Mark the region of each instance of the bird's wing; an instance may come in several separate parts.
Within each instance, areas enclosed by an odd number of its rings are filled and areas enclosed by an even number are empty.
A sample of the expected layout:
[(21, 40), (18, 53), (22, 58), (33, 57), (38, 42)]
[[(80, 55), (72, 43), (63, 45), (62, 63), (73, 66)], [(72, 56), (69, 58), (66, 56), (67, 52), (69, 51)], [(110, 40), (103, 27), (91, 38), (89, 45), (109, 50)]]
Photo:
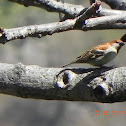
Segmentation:
[(82, 63), (80, 62), (84, 63), (85, 61), (85, 63), (92, 59), (97, 58), (104, 55), (104, 51), (103, 50), (99, 50), (91, 49), (93, 50), (89, 50), (82, 55), (76, 58), (76, 63)]
[(104, 54), (104, 49), (105, 51), (108, 47), (108, 45), (109, 47), (112, 42), (113, 44), (113, 41), (108, 43), (102, 44), (101, 44), (97, 46), (90, 50), (89, 50), (82, 55), (78, 57), (77, 57), (76, 61), (77, 63), (82, 62), (86, 62), (87, 60), (87, 62), (91, 59), (97, 58), (103, 56)]
[(65, 67), (74, 63), (88, 63), (89, 61), (89, 60), (101, 57), (102, 56), (104, 56), (104, 50), (102, 49), (99, 50), (95, 48), (91, 49), (93, 50), (89, 50), (85, 52), (85, 53), (80, 56), (76, 58), (76, 60), (70, 63), (63, 66), (61, 67)]

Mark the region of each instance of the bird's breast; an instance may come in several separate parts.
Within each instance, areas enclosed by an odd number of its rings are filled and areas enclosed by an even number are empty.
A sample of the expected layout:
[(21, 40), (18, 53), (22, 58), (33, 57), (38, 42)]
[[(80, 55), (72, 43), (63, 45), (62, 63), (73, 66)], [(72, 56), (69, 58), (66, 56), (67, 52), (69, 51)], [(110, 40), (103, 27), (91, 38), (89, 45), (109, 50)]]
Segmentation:
[(97, 66), (101, 66), (109, 62), (115, 58), (117, 54), (116, 52), (109, 52), (107, 53), (102, 56), (96, 57), (98, 58), (92, 59), (89, 63), (92, 65)]

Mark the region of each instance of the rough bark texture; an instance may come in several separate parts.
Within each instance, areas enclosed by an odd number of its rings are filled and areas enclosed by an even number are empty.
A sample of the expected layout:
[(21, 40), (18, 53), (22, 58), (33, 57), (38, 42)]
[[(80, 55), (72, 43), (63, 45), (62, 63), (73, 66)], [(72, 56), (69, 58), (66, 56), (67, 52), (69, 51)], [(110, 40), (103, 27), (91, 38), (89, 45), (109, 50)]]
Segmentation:
[(126, 23), (123, 22), (126, 22), (126, 15), (124, 14), (120, 15), (117, 15), (107, 16), (95, 18), (91, 18), (86, 20), (82, 22), (78, 22), (79, 17), (81, 20), (80, 16), (72, 20), (71, 19), (63, 21), (64, 22), (57, 22), (48, 24), (36, 25), (22, 27), (10, 29), (0, 29), (0, 43), (4, 44), (9, 41), (17, 39), (25, 39), (27, 37), (35, 37), (40, 38), (47, 35), (52, 35), (52, 34), (66, 31), (71, 30), (81, 30), (85, 31), (90, 30), (97, 30), (114, 29), (126, 29)]
[[(36, 37), (40, 38), (47, 35), (52, 35), (52, 34), (66, 31), (71, 30), (81, 30), (85, 31), (92, 30), (96, 30), (115, 29), (126, 29), (126, 12), (117, 10), (105, 9), (101, 7), (101, 2), (97, 0), (95, 1), (90, 0), (91, 4), (91, 6), (87, 8), (82, 6), (83, 5), (75, 5), (66, 3), (58, 2), (54, 0), (29, 0), (31, 1), (23, 0), (9, 0), (9, 1), (18, 3), (25, 6), (33, 6), (43, 8), (48, 11), (61, 13), (65, 14), (65, 15), (64, 21), (60, 22), (56, 22), (54, 23), (37, 25), (27, 26), (17, 28), (9, 29), (1, 28), (0, 31), (0, 43), (4, 43), (3, 44), (9, 41), (17, 39), (24, 39), (27, 37)], [(104, 0), (104, 2), (108, 3), (108, 4), (113, 5), (112, 3), (112, 0), (110, 0), (111, 2), (109, 3), (109, 0)], [(119, 2), (118, 0), (118, 2), (115, 3), (118, 4)], [(66, 19), (71, 19), (69, 20), (65, 20)], [(119, 1), (121, 2), (124, 0)]]
[[(31, 1), (23, 0), (8, 0), (12, 2), (16, 2), (27, 7), (29, 6), (33, 6), (43, 8), (48, 11), (51, 12), (49, 11), (54, 12), (59, 12), (57, 13), (61, 12), (67, 15), (68, 16), (75, 18), (78, 14), (79, 15), (82, 10), (86, 10), (87, 8), (81, 5), (77, 5), (71, 4), (65, 2), (65, 3), (55, 1), (55, 0), (30, 0)], [(116, 11), (118, 13), (124, 12), (126, 11), (121, 11), (117, 10), (117, 11), (109, 9), (105, 9), (104, 11), (104, 8), (101, 8), (101, 12), (100, 12), (101, 14), (103, 9), (104, 13), (105, 16), (106, 12), (105, 14), (106, 10), (108, 15), (109, 13), (111, 16), (112, 12), (114, 15)], [(123, 1), (126, 3), (126, 1), (125, 0), (103, 0), (105, 2), (109, 5), (110, 5), (110, 7), (112, 2), (114, 3), (115, 1), (117, 5), (117, 2), (120, 3), (120, 1), (122, 2)], [(95, 1), (93, 0), (93, 2), (91, 2), (91, 4)], [(120, 10), (126, 10), (124, 9), (126, 8), (122, 9)], [(109, 2), (107, 1), (111, 1), (111, 2)]]
[(25, 98), (46, 99), (47, 100), (59, 100), (80, 101), (87, 101), (100, 102), (104, 102), (109, 103), (126, 101), (126, 69), (125, 67), (115, 68), (110, 68), (108, 67), (87, 69), (81, 68), (43, 68), (35, 65), (27, 66), (20, 63), (15, 65), (9, 64), (2, 64), (1, 62), (0, 67), (0, 92), (5, 94), (12, 95)]

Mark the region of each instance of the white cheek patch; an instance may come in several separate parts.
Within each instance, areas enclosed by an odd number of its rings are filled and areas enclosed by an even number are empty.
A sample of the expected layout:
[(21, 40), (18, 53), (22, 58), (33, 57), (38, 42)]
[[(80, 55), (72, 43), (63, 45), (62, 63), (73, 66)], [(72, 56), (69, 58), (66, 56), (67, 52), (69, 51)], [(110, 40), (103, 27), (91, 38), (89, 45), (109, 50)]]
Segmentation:
[(109, 48), (105, 50), (105, 54), (110, 53), (108, 52), (112, 52), (117, 53), (117, 49), (114, 47), (110, 46)]

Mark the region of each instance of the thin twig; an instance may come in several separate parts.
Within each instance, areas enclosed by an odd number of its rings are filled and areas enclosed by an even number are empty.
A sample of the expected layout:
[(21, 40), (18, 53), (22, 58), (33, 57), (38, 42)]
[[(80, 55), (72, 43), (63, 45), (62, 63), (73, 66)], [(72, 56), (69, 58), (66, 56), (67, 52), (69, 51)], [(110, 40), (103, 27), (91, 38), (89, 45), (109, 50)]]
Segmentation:
[(81, 11), (81, 15), (77, 17), (77, 21), (81, 21), (80, 22), (85, 20), (91, 17), (98, 12), (99, 8), (100, 8), (101, 2), (97, 1), (99, 2), (94, 3), (85, 11), (86, 10), (82, 11), (84, 10)]

